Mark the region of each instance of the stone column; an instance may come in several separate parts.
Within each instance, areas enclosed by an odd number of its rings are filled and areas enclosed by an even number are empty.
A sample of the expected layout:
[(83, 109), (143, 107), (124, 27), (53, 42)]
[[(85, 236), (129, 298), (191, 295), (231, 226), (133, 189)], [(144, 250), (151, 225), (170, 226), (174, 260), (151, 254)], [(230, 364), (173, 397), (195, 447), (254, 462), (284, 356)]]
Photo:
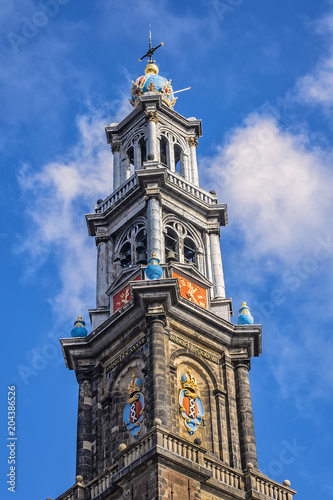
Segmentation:
[(189, 144), (190, 156), (190, 164), (191, 176), (191, 180), (193, 184), (198, 186), (199, 185), (198, 172), (197, 161), (196, 152), (196, 148), (198, 145), (198, 141), (195, 137), (191, 137), (187, 139)]
[(239, 431), (237, 411), (235, 377), (234, 368), (229, 357), (226, 356), (222, 366), (223, 369), (227, 393), (227, 403), (228, 407), (227, 416), (228, 417), (227, 421), (229, 438), (230, 444), (229, 448), (230, 456), (230, 466), (241, 469), (241, 457), (240, 450)]
[(156, 111), (152, 112), (146, 112), (146, 117), (148, 133), (147, 146), (147, 158), (149, 154), (154, 156), (153, 160), (157, 160), (157, 128), (158, 116)]
[(214, 285), (214, 298), (225, 298), (225, 287), (224, 278), (220, 245), (219, 230), (210, 232), (210, 249), (211, 257), (212, 273), (212, 277)]
[(245, 469), (248, 463), (252, 463), (256, 469), (258, 466), (255, 435), (253, 415), (251, 394), (250, 389), (249, 377), (248, 373), (250, 368), (250, 360), (237, 362), (235, 365), (236, 379), (236, 393), (238, 412), (238, 417), (240, 432), (240, 441), (242, 465), (243, 469)]
[(149, 327), (147, 339), (149, 348), (149, 368), (147, 372), (149, 375), (149, 387), (150, 400), (149, 425), (154, 425), (154, 418), (159, 418), (164, 426), (169, 426), (169, 411), (170, 405), (168, 389), (168, 372), (166, 368), (169, 366), (166, 357), (167, 355), (165, 347), (165, 335), (164, 331), (165, 323), (165, 319), (162, 311), (164, 311), (162, 305), (157, 305), (157, 309), (161, 309), (161, 315), (150, 315), (148, 310), (147, 318), (149, 322)]
[(226, 395), (225, 391), (217, 389), (214, 392), (216, 402), (218, 421), (219, 444), (220, 448), (220, 458), (225, 464), (230, 465), (229, 446), (227, 420)]
[[(210, 253), (210, 237), (207, 231), (204, 235), (205, 255), (206, 269), (208, 280), (213, 281), (212, 274), (211, 251)], [(213, 290), (211, 287), (209, 290), (210, 297), (213, 298)]]
[(153, 251), (158, 259), (162, 260), (162, 235), (161, 212), (160, 203), (158, 197), (149, 197), (148, 201), (147, 214), (147, 251), (148, 259), (150, 259)]
[(189, 158), (187, 154), (183, 153), (182, 152), (182, 157), (181, 161), (183, 165), (184, 176), (187, 181), (191, 182), (191, 174), (189, 162)]
[(111, 149), (114, 156), (113, 157), (113, 191), (115, 191), (120, 185), (120, 150), (121, 144), (120, 142), (116, 142), (111, 145)]
[(97, 253), (97, 272), (96, 295), (96, 307), (108, 308), (108, 297), (105, 293), (108, 287), (108, 252), (107, 245), (108, 239), (107, 235), (102, 237), (96, 237)]
[(76, 374), (79, 385), (78, 412), (77, 431), (77, 450), (76, 475), (82, 476), (85, 482), (89, 481), (91, 479), (92, 469), (92, 398), (91, 373), (85, 372), (79, 372)]

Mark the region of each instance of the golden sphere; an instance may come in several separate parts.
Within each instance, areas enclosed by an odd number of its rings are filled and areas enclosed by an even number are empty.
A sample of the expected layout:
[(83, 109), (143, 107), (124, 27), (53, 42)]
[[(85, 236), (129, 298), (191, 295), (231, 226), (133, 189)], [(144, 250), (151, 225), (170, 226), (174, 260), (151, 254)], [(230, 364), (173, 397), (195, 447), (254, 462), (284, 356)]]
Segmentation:
[(145, 68), (145, 74), (157, 74), (159, 73), (159, 69), (157, 65), (153, 63), (148, 63)]

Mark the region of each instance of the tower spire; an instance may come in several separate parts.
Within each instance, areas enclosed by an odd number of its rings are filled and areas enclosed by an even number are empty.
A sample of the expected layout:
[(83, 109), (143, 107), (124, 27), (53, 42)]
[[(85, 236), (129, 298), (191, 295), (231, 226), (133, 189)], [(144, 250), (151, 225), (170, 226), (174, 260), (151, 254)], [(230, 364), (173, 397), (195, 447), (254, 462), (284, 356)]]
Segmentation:
[(155, 51), (160, 47), (164, 45), (164, 42), (161, 42), (158, 46), (154, 47), (152, 47), (151, 30), (150, 28), (149, 33), (149, 48), (146, 54), (140, 58), (139, 57), (139, 61), (140, 61), (146, 57), (148, 57), (148, 63), (153, 64), (151, 63), (155, 63), (155, 60), (152, 60), (152, 57)]

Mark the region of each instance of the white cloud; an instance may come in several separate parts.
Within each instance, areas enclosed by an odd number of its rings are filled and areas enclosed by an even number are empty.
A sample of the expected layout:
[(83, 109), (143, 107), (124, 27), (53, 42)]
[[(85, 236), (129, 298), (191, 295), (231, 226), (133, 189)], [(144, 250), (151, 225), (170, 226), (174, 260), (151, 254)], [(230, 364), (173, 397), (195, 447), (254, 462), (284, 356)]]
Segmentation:
[[(271, 361), (270, 367), (284, 397), (292, 397), (301, 412), (301, 400), (305, 393), (310, 405), (313, 400), (327, 401), (327, 392), (331, 393), (333, 378), (331, 367), (331, 350), (324, 325), (331, 315), (327, 298), (332, 288), (333, 274), (330, 269), (333, 252), (333, 239), (331, 219), (333, 211), (333, 189), (332, 150), (326, 151), (312, 144), (306, 132), (295, 134), (278, 126), (276, 119), (268, 115), (251, 114), (240, 127), (233, 129), (214, 157), (203, 159), (201, 168), (207, 186), (215, 186), (220, 202), (227, 202), (233, 242), (233, 251), (229, 259), (232, 269), (227, 271), (248, 295), (247, 299), (257, 321), (263, 319), (267, 345), (265, 350)], [(318, 312), (322, 307), (326, 318), (318, 318)], [(293, 317), (292, 325), (283, 319)], [(229, 238), (225, 231), (224, 238)]]
[(297, 99), (308, 104), (319, 104), (329, 109), (333, 104), (333, 15), (331, 14), (313, 24), (315, 30), (319, 35), (324, 36), (327, 41), (327, 55), (321, 57), (311, 72), (300, 78), (296, 85), (296, 93)]
[(32, 269), (56, 255), (61, 289), (56, 293), (53, 289), (49, 298), (57, 315), (72, 319), (78, 314), (84, 314), (88, 307), (93, 307), (96, 265), (94, 245), (88, 236), (84, 216), (84, 210), (92, 210), (97, 198), (107, 196), (112, 190), (112, 156), (105, 140), (104, 127), (107, 122), (96, 110), (89, 115), (80, 116), (77, 121), (79, 136), (78, 142), (64, 157), (46, 164), (37, 172), (27, 165), (23, 166), (18, 177), (27, 206), (27, 214), (29, 218), (29, 230), (20, 245), (20, 251), (30, 253)]
[(228, 202), (231, 222), (236, 224), (245, 241), (247, 255), (252, 258), (269, 257), (276, 257), (287, 263), (296, 262), (316, 244), (316, 238), (322, 236), (331, 226), (333, 175), (330, 169), (333, 154), (311, 146), (306, 133), (295, 135), (278, 128), (275, 118), (253, 114), (246, 119), (243, 125), (234, 129), (223, 147), (219, 148), (217, 155), (212, 159), (203, 160), (206, 182), (217, 187), (220, 201)]

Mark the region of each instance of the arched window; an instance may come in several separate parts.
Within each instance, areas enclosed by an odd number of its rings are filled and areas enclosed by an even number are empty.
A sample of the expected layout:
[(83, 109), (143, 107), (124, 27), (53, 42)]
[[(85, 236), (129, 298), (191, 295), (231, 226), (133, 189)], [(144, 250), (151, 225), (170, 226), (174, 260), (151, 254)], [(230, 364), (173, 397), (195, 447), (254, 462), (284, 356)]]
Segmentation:
[(147, 245), (146, 226), (144, 222), (139, 222), (132, 227), (132, 228), (122, 235), (115, 248), (115, 262), (120, 262), (120, 268), (127, 268), (132, 267), (138, 264), (145, 264), (147, 261)]
[(131, 147), (127, 150), (127, 156), (129, 163), (130, 176), (134, 174), (134, 169), (135, 171), (134, 164), (134, 149), (135, 148)]
[(195, 235), (195, 229), (191, 230), (188, 226), (177, 221), (173, 221), (166, 224), (164, 241), (165, 245), (165, 262), (177, 261), (183, 263), (192, 263), (199, 268), (198, 255), (198, 238), (200, 239), (199, 235)]
[(141, 167), (146, 160), (147, 160), (146, 155), (147, 157), (146, 141), (144, 137), (142, 137), (139, 142), (139, 144), (141, 155), (141, 165), (140, 165)]
[(143, 226), (142, 230), (141, 228), (136, 235), (135, 240), (135, 252), (136, 264), (146, 264), (147, 262), (147, 241), (146, 230)]
[(182, 160), (182, 151), (181, 147), (177, 144), (175, 144), (174, 147), (174, 159), (175, 171), (181, 174), (182, 175), (184, 175), (183, 171)]
[(168, 146), (168, 142), (165, 136), (161, 136), (160, 143), (160, 162), (166, 166), (170, 166), (168, 164), (168, 150), (167, 152)]
[(176, 231), (170, 227), (169, 226), (166, 228), (165, 241), (165, 262), (171, 262), (169, 261), (174, 260), (178, 261), (179, 248), (178, 245), (178, 236)]
[(185, 236), (184, 241), (184, 261), (187, 263), (191, 262), (195, 263), (196, 259), (195, 260), (196, 254), (196, 247), (194, 241), (190, 238)]

